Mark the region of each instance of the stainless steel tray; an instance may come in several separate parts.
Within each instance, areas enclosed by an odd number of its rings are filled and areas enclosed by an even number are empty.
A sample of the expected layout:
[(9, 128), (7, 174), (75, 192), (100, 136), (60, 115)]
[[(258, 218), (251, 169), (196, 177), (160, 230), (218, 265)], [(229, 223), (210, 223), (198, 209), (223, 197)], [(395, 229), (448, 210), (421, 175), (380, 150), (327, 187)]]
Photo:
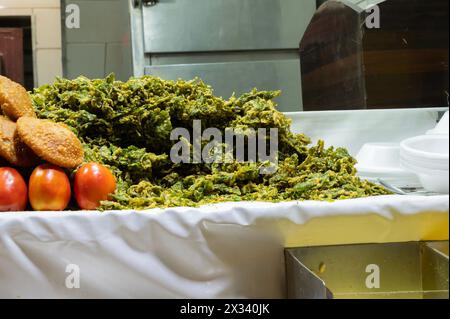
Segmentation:
[(285, 252), (286, 262), (287, 290), (288, 298), (293, 299), (443, 299), (449, 299), (449, 285), (448, 281), (449, 267), (449, 246), (448, 242), (423, 242), (329, 246), (287, 249)]

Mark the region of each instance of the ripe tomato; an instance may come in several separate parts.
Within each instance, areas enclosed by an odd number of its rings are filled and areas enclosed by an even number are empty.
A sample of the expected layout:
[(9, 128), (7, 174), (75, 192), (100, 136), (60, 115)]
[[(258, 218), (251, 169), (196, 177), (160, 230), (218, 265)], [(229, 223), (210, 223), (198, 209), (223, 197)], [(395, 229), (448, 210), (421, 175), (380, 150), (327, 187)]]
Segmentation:
[(75, 175), (74, 184), (74, 191), (76, 200), (80, 208), (86, 210), (95, 210), (100, 206), (100, 202), (109, 199), (111, 194), (115, 192), (116, 188), (116, 179), (109, 169), (97, 163), (91, 163), (81, 166)]
[(34, 210), (39, 211), (62, 211), (68, 206), (71, 196), (71, 188), (69, 179), (64, 170), (54, 165), (45, 164), (37, 167), (33, 172), (30, 178), (29, 185), (29, 200)]
[(12, 168), (0, 168), (0, 212), (11, 211), (25, 211), (28, 199), (27, 192), (27, 187), (26, 183), (23, 178), (18, 171)]

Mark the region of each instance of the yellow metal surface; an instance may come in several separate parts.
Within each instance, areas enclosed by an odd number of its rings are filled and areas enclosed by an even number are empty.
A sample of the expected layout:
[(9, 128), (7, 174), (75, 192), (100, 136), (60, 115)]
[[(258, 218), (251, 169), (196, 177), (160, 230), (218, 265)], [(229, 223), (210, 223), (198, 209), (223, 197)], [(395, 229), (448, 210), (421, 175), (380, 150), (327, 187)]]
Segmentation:
[(430, 212), (411, 215), (397, 214), (391, 219), (375, 214), (356, 215), (346, 216), (330, 216), (315, 218), (302, 225), (297, 225), (289, 221), (279, 221), (277, 226), (283, 235), (285, 247), (303, 247), (368, 243), (386, 243), (420, 241), (442, 241), (449, 240), (449, 214), (437, 213)]
[(436, 299), (449, 298), (449, 285), (448, 281), (449, 271), (449, 257), (441, 252), (448, 248), (448, 241), (444, 243), (427, 243), (419, 242), (331, 246), (294, 248), (286, 251), (287, 278), (288, 294), (290, 298), (327, 298), (325, 291), (329, 290), (335, 299)]

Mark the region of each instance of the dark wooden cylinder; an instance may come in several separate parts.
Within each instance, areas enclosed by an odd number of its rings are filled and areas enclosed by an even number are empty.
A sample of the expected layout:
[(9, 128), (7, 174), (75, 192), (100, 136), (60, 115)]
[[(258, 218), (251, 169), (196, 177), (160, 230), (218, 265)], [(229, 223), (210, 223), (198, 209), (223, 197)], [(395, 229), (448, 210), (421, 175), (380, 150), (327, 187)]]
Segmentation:
[(366, 21), (373, 22), (372, 16), (373, 11), (358, 12), (339, 1), (331, 0), (323, 4), (315, 14), (300, 44), (303, 99), (305, 110), (337, 110), (360, 109), (425, 107), (448, 106), (449, 58), (449, 0), (387, 0), (379, 5), (380, 28), (370, 28), (372, 24), (367, 25)]

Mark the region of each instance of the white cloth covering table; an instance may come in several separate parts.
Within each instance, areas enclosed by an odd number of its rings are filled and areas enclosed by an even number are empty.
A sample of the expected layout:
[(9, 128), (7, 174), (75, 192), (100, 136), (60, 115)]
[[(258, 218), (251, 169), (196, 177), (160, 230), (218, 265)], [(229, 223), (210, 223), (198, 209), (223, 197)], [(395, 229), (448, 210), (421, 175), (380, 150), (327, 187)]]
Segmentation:
[[(0, 214), (0, 297), (7, 298), (281, 298), (285, 296), (284, 259), (284, 247), (431, 240), (448, 240), (449, 197), (382, 196), (369, 198), (331, 202), (241, 203), (229, 203), (193, 208), (158, 209), (144, 212), (33, 212)], [(73, 275), (73, 265), (79, 269), (80, 287), (69, 289), (66, 283), (68, 276)]]

